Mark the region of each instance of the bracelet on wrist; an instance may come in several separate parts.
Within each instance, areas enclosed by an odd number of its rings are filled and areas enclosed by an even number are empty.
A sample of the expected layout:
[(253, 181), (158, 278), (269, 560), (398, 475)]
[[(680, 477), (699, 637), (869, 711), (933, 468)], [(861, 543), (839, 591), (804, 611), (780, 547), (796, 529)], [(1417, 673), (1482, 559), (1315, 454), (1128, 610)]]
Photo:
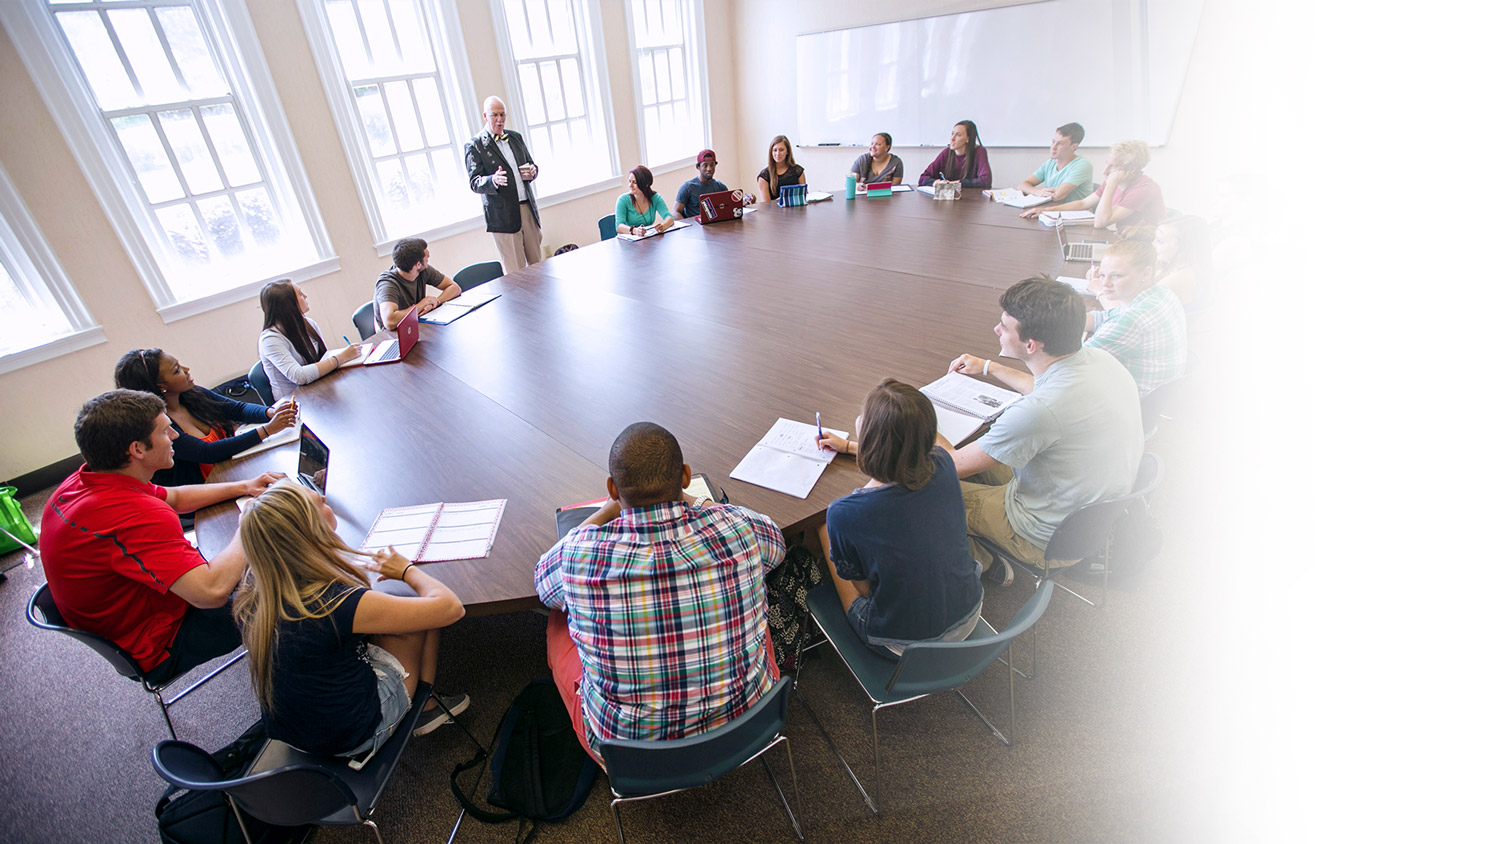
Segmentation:
[(403, 570), (399, 579), (404, 583), (406, 575), (409, 571), (415, 564), (409, 562), (407, 566)]
[(984, 376), (988, 376), (988, 372), (991, 362), (990, 360), (986, 359), (984, 366), (983, 373)]

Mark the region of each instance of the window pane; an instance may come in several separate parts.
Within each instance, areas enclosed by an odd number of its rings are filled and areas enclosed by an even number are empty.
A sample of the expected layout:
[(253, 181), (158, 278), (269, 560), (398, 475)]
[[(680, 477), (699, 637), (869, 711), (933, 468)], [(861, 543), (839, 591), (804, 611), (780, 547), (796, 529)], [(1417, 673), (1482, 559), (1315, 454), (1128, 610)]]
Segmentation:
[(364, 86), (355, 89), (356, 102), (373, 155), (380, 156), (394, 154), (396, 149), (380, 89), (375, 86)]
[(658, 100), (654, 69), (650, 53), (641, 53), (638, 62), (638, 71), (643, 105), (654, 105)]
[(524, 0), (505, 0), (505, 10), (507, 26), (515, 58), (519, 61), (534, 57), (537, 53), (534, 45), (526, 15)]
[(104, 27), (100, 15), (93, 12), (69, 12), (56, 14), (59, 24), (94, 94), (98, 107), (106, 111), (136, 106), (143, 103), (126, 74), (119, 56)]
[(387, 197), (396, 208), (403, 209), (409, 205), (409, 196), (406, 178), (399, 159), (391, 159), (386, 161), (378, 162), (376, 168), (382, 194)]
[(230, 186), (238, 187), (262, 180), (260, 173), (233, 107), (227, 104), (215, 104), (202, 107), (201, 114)]
[(328, 0), (326, 8), (340, 60), (348, 79), (362, 79), (372, 75), (364, 39), (360, 32), (352, 0)]
[(390, 9), (399, 38), (402, 57), (402, 73), (431, 73), (435, 71), (432, 51), (425, 26), (412, 0), (391, 0)]
[(548, 55), (556, 52), (553, 34), (553, 25), (547, 14), (546, 3), (542, 0), (526, 0), (525, 5), (526, 18), (531, 34), (531, 43), (536, 55)]
[(430, 147), (450, 144), (450, 134), (445, 118), (444, 103), (435, 78), (425, 76), (412, 82), (426, 140), (426, 145)]
[(237, 193), (236, 197), (240, 204), (246, 225), (257, 246), (268, 247), (275, 245), (281, 239), (281, 231), (277, 214), (265, 188), (255, 188)]
[(578, 60), (574, 58), (563, 59), (560, 66), (561, 77), (564, 93), (566, 115), (571, 118), (582, 116), (585, 112), (581, 73)]
[(114, 118), (111, 123), (146, 195), (147, 201), (153, 204), (182, 198), (185, 194), (181, 184), (173, 171), (164, 147), (149, 116), (143, 115)]
[(157, 216), (175, 256), (178, 260), (191, 265), (203, 265), (209, 263), (210, 257), (206, 241), (195, 216), (185, 203), (158, 209)]
[(658, 96), (660, 100), (668, 100), (674, 96), (671, 90), (670, 73), (667, 54), (664, 50), (653, 53), (654, 69), (657, 81)]
[(358, 5), (359, 18), (363, 26), (376, 72), (379, 73), (381, 69), (397, 64), (396, 46), (382, 0), (359, 0)]
[(157, 10), (157, 17), (167, 38), (173, 56), (194, 97), (206, 97), (223, 96), (230, 92), (209, 52), (201, 29), (191, 8), (185, 7), (165, 7)]
[(244, 244), (241, 238), (240, 225), (229, 198), (225, 196), (216, 196), (200, 201), (199, 208), (207, 227), (210, 241), (216, 251), (224, 257), (237, 257), (245, 251)]
[[(437, 185), (446, 187), (450, 190), (454, 190), (454, 186), (461, 186), (465, 184), (466, 176), (459, 166), (452, 148), (436, 149), (432, 154), (435, 172), (433, 177)], [(467, 214), (476, 212), (464, 212), (461, 206), (454, 209), (457, 213)]]
[(406, 81), (386, 83), (384, 87), (391, 113), (391, 119), (395, 124), (397, 135), (400, 142), (401, 151), (406, 152), (423, 148), (421, 132), (410, 91)]
[(575, 53), (579, 50), (569, 0), (551, 0), (549, 7), (553, 41), (551, 50), (552, 54)]
[(672, 85), (672, 99), (682, 100), (687, 96), (683, 52), (682, 48), (672, 48), (668, 54)]
[(546, 121), (546, 107), (544, 101), (538, 72), (535, 64), (525, 64), (518, 67), (518, 71), (525, 105), (525, 112), (530, 119), (532, 125), (539, 125)]
[(168, 62), (163, 47), (150, 18), (150, 12), (145, 9), (122, 9), (108, 12), (108, 17), (125, 52), (126, 56), (148, 102), (165, 103), (181, 101), (188, 96)]
[(433, 173), (427, 155), (423, 154), (405, 157), (411, 201), (413, 205), (429, 203), (435, 195)]
[(0, 333), (0, 356), (40, 345), (68, 332), (71, 327), (61, 311), (49, 297), (44, 300), (40, 297), (27, 295), (30, 291), (21, 289), (5, 266), (0, 263), (0, 311), (10, 315), (6, 331)]
[(547, 121), (563, 120), (566, 116), (565, 105), (562, 98), (561, 85), (557, 62), (543, 62), (539, 67), (544, 98), (547, 108)]
[(201, 194), (220, 190), (224, 187), (192, 110), (184, 109), (160, 112), (159, 117), (163, 130), (174, 153), (191, 193)]

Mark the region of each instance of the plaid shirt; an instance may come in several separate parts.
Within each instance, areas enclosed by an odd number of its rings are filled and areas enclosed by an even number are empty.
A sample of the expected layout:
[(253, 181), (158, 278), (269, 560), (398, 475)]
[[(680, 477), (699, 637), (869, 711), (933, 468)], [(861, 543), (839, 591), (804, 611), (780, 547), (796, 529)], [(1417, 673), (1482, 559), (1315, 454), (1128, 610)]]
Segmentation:
[(566, 610), (570, 635), (576, 643), (583, 671), (579, 689), (591, 744), (602, 738), (671, 739), (698, 734), (727, 722), (749, 708), (771, 685), (764, 575), (783, 560), (786, 544), (779, 528), (768, 517), (735, 506), (711, 505), (699, 508), (677, 501), (627, 510), (607, 525), (576, 527), (540, 558), (534, 578), (539, 598), (547, 606)]
[(1129, 304), (1094, 313), (1095, 331), (1084, 345), (1106, 350), (1122, 363), (1134, 378), (1141, 395), (1182, 375), (1186, 365), (1186, 330), (1184, 310), (1177, 296), (1170, 289), (1154, 285), (1139, 293)]

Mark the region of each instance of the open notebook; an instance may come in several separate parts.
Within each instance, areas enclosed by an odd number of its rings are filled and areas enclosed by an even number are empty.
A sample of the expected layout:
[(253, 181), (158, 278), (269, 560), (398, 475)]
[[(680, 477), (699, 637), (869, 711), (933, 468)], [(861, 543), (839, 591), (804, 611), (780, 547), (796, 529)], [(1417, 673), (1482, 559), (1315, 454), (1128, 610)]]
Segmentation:
[[(780, 417), (773, 426), (739, 463), (729, 477), (805, 499), (837, 453), (817, 447), (817, 426)], [(824, 431), (847, 439), (848, 432), (825, 427)]]
[(412, 562), (419, 563), (478, 558), (488, 556), (507, 502), (506, 498), (494, 500), (462, 503), (442, 503), (385, 509), (379, 514), (359, 550), (369, 552), (391, 546)]
[(951, 372), (920, 389), (932, 401), (936, 412), (939, 432), (955, 446), (959, 445), (983, 425), (995, 419), (1008, 405), (1021, 398), (1019, 394), (990, 383), (955, 372)]

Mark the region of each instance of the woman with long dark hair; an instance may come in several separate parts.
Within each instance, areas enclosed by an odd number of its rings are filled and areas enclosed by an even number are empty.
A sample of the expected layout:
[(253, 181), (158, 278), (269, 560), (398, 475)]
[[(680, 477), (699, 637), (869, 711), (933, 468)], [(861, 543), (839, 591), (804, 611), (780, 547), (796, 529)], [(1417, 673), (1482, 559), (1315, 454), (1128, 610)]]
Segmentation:
[(263, 313), (263, 330), (258, 339), (258, 354), (272, 389), (273, 400), (279, 400), (291, 394), (297, 387), (318, 379), (359, 356), (361, 348), (354, 344), (339, 350), (329, 349), (321, 337), (317, 324), (306, 315), (310, 309), (308, 298), (298, 285), (286, 278), (268, 283), (260, 290), (260, 302)]
[(867, 645), (883, 656), (896, 659), (907, 644), (920, 641), (957, 641), (967, 638), (979, 621), (983, 594), (980, 565), (970, 555), (964, 504), (952, 456), (936, 445), (937, 421), (931, 401), (913, 386), (887, 378), (868, 393), (855, 425), (857, 440), (847, 440), (825, 431), (819, 446), (856, 455), (858, 468), (871, 477), (869, 483), (831, 504), (820, 537), (831, 578), (853, 628)]
[(778, 135), (772, 140), (768, 153), (768, 166), (758, 173), (757, 184), (761, 201), (773, 202), (778, 200), (780, 188), (787, 185), (807, 184), (804, 169), (795, 162), (789, 139), (784, 135)]
[(674, 226), (674, 220), (661, 195), (652, 189), (654, 179), (650, 170), (644, 166), (638, 166), (630, 171), (626, 182), (627, 192), (619, 197), (616, 208), (617, 233), (638, 236), (645, 235), (652, 227), (662, 233)]
[(928, 166), (919, 179), (919, 186), (931, 185), (935, 180), (960, 181), (964, 188), (989, 189), (992, 185), (992, 177), (986, 150), (981, 141), (975, 123), (970, 120), (962, 120), (955, 124), (950, 135), (950, 143)]
[[(464, 617), (464, 607), (451, 590), (392, 549), (366, 554), (353, 550), (336, 535), (336, 517), (321, 496), (294, 482), (282, 479), (245, 507), (239, 532), (251, 575), (235, 596), (234, 611), (250, 658), (251, 678), (269, 735), (307, 752), (360, 757), (376, 752), (409, 710), (417, 683), (435, 680), (439, 630)], [(415, 597), (370, 590), (369, 570), (377, 571), (381, 580), (399, 580), (415, 591)], [(435, 703), (422, 713), (414, 733), (425, 734), (451, 719)], [(442, 696), (446, 711), (456, 715), (468, 706), (467, 695)]]
[[(159, 396), (166, 402), (166, 412), (178, 436), (174, 443), (174, 465), (155, 474), (151, 481), (159, 486), (180, 486), (204, 482), (215, 463), (225, 460), (259, 443), (268, 437), (296, 423), (296, 408), (289, 398), (271, 407), (236, 401), (195, 385), (188, 369), (173, 356), (154, 348), (132, 350), (121, 357), (114, 371), (116, 388), (139, 390)], [(235, 435), (235, 423), (257, 423), (256, 427), (240, 435)]]

